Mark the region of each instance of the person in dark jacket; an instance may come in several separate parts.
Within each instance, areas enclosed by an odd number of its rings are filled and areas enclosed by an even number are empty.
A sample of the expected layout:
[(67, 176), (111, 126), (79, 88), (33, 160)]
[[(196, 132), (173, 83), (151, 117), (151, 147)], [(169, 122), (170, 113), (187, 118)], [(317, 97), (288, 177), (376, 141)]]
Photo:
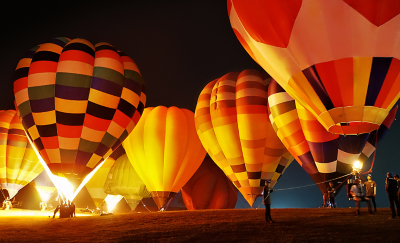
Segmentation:
[(266, 180), (268, 181), (265, 181), (265, 185), (263, 191), (263, 204), (264, 204), (266, 209), (265, 214), (266, 223), (267, 222), (272, 223), (273, 221), (271, 217), (270, 211), (271, 203), (271, 199), (270, 194), (275, 190), (271, 189), (270, 188), (270, 180)]
[(329, 206), (330, 208), (334, 208), (335, 206), (335, 200), (334, 202), (335, 195), (335, 191), (336, 193), (334, 186), (333, 187), (333, 182), (329, 182), (329, 185), (327, 189), (328, 194), (329, 198)]
[(390, 202), (390, 208), (392, 212), (392, 216), (389, 218), (392, 219), (396, 218), (396, 217), (395, 204), (397, 209), (397, 214), (400, 218), (399, 198), (398, 200), (397, 191), (398, 193), (397, 185), (397, 181), (393, 178), (393, 174), (390, 172), (388, 172), (387, 175), (385, 186), (386, 191), (388, 194), (389, 204)]
[(372, 180), (372, 178), (371, 174), (368, 174), (367, 177), (368, 180), (364, 182), (363, 183), (363, 184), (366, 188), (366, 195), (371, 201), (374, 207), (374, 212), (376, 212), (376, 204), (375, 200), (376, 194), (376, 186), (377, 188), (376, 182)]
[(76, 216), (75, 213), (75, 205), (71, 200), (70, 203), (69, 207), (70, 213), (70, 217), (75, 217)]
[(398, 188), (397, 194), (399, 202), (400, 204), (400, 181), (399, 176), (400, 175), (396, 174), (395, 173), (394, 178), (397, 182), (397, 190)]

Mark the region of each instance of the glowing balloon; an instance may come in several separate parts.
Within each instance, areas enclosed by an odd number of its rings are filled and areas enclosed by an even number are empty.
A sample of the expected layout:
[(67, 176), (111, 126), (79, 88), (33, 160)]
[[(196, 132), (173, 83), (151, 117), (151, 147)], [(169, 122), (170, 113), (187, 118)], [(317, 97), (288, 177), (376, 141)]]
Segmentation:
[(265, 72), (261, 73), (254, 70), (246, 70), (240, 73), (229, 73), (218, 79), (211, 82), (204, 88), (199, 97), (195, 114), (196, 129), (203, 146), (214, 161), (224, 172), (239, 190), (251, 206), (257, 197), (261, 195), (266, 180), (270, 180), (273, 187), (285, 168), (292, 162), (293, 158), (276, 135), (268, 118), (267, 88), (271, 78)]
[[(318, 185), (323, 194), (326, 190), (330, 180), (336, 186), (345, 179), (344, 176), (352, 172), (352, 167), (355, 161), (359, 160), (364, 162), (375, 152), (376, 138), (376, 130), (370, 133), (365, 133), (357, 135), (340, 135), (329, 133), (312, 114), (296, 101), (273, 80), (272, 80), (269, 87), (268, 94), (268, 98), (270, 110), (270, 119), (277, 134), (285, 146), (298, 162)], [(379, 140), (390, 126), (394, 120), (397, 110), (397, 106), (385, 120), (379, 129), (378, 134)], [(340, 191), (339, 187), (336, 191)], [(379, 135), (382, 131), (382, 136)]]
[(200, 167), (187, 183), (183, 187), (181, 190), (183, 201), (188, 210), (215, 209), (234, 209), (238, 198), (238, 190), (226, 176), (223, 172), (213, 161), (209, 156), (206, 156)]
[(0, 111), (0, 178), (1, 188), (8, 191), (10, 199), (16, 195), (18, 191), (38, 176), (44, 169), (39, 161), (28, 140), (22, 125), (15, 110), (8, 110), (6, 111)]
[(197, 170), (204, 158), (206, 153), (196, 133), (194, 121), (194, 115), (191, 111), (174, 107), (167, 108), (167, 107), (160, 106), (155, 108), (146, 108), (141, 119), (134, 130), (124, 142), (123, 144), (129, 159), (135, 170), (143, 181), (151, 193), (154, 200), (160, 209), (179, 191)]
[(93, 46), (89, 41), (82, 39), (55, 38), (30, 50), (19, 62), (15, 71), (14, 84), (15, 101), (24, 127), (52, 174), (63, 175), (70, 180), (80, 182), (94, 169), (117, 148), (133, 129), (138, 121), (144, 108), (146, 97), (144, 93), (144, 84), (138, 68), (132, 59), (109, 44), (102, 42)]
[(276, 0), (256, 0), (250, 1), (228, 0), (228, 11), (233, 30), (247, 52), (301, 105), (311, 112), (327, 131), (336, 134), (363, 134), (378, 129), (400, 96), (400, 48), (398, 44), (400, 40), (400, 3), (396, 0), (366, 1), (342, 0), (290, 0), (286, 1)]
[[(112, 195), (119, 195), (123, 196), (133, 211), (143, 198), (150, 198), (151, 196), (145, 185), (136, 172), (132, 166), (122, 146), (120, 146), (112, 155), (116, 161), (110, 170), (106, 178), (103, 189), (104, 193)], [(118, 152), (118, 154), (114, 153)]]

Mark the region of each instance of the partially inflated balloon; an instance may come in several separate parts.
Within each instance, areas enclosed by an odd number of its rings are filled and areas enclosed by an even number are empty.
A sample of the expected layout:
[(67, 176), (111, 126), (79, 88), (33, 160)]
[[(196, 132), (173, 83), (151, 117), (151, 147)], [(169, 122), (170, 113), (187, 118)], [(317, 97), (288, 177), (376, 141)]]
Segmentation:
[(85, 187), (86, 187), (96, 206), (97, 207), (99, 207), (107, 196), (108, 193), (105, 193), (103, 188), (108, 177), (110, 170), (114, 165), (116, 160), (122, 155), (126, 153), (125, 152), (122, 146), (119, 146), (108, 158), (105, 163), (101, 166), (87, 183), (86, 183)]
[(234, 209), (238, 198), (238, 190), (226, 176), (223, 172), (213, 161), (209, 156), (206, 156), (200, 167), (187, 183), (183, 187), (181, 191), (184, 203), (188, 210), (215, 209)]
[(235, 0), (228, 0), (228, 11), (232, 27), (239, 40), (247, 51), (288, 93), (292, 97), (310, 112), (322, 125), (328, 131), (335, 134), (363, 134), (378, 129), (400, 96), (400, 29), (400, 3), (396, 0), (297, 0), (255, 0), (251, 1)]
[[(268, 96), (270, 111), (270, 119), (277, 134), (285, 146), (310, 176), (318, 185), (322, 193), (326, 191), (329, 181), (336, 183), (344, 180), (343, 176), (352, 172), (352, 167), (355, 161), (359, 160), (363, 162), (367, 160), (375, 151), (376, 139), (376, 131), (355, 135), (339, 135), (329, 133), (312, 114), (290, 96), (272, 79), (269, 88)], [(385, 120), (379, 129), (378, 134), (382, 132), (382, 136), (378, 135), (379, 139), (383, 137), (383, 133), (388, 129), (394, 120), (395, 115), (397, 111), (397, 106)], [(341, 190), (338, 187), (337, 191)]]
[(293, 158), (276, 135), (268, 118), (267, 88), (271, 78), (265, 72), (261, 73), (254, 70), (246, 70), (240, 73), (229, 73), (218, 79), (211, 82), (204, 88), (199, 97), (195, 114), (196, 129), (201, 142), (214, 161), (224, 172), (239, 190), (251, 206), (257, 197), (261, 195), (266, 180), (271, 180), (272, 187)]
[(115, 157), (116, 162), (115, 163), (110, 170), (106, 178), (103, 189), (104, 193), (112, 195), (119, 195), (123, 196), (132, 210), (134, 210), (139, 203), (143, 198), (150, 198), (151, 196), (145, 185), (136, 172), (132, 166), (122, 146), (120, 146), (112, 155), (113, 157), (116, 152), (119, 154)]
[(152, 194), (154, 200), (160, 209), (179, 191), (197, 170), (204, 158), (206, 153), (196, 133), (193, 112), (175, 107), (166, 107), (161, 106), (153, 108), (145, 108), (143, 116), (130, 136), (125, 140), (123, 144), (129, 159), (135, 170), (146, 185), (148, 189)]
[(109, 44), (103, 42), (95, 45), (84, 39), (55, 38), (30, 50), (19, 62), (15, 72), (14, 83), (15, 100), (24, 127), (42, 157), (53, 174), (61, 174), (70, 179), (76, 179), (80, 181), (117, 148), (133, 129), (138, 121), (144, 108), (146, 97), (144, 93), (144, 84), (138, 68), (132, 59)]
[(2, 189), (6, 189), (9, 193), (10, 199), (16, 195), (18, 191), (38, 176), (44, 169), (29, 142), (22, 125), (15, 110), (8, 110), (6, 111), (0, 111), (0, 181)]

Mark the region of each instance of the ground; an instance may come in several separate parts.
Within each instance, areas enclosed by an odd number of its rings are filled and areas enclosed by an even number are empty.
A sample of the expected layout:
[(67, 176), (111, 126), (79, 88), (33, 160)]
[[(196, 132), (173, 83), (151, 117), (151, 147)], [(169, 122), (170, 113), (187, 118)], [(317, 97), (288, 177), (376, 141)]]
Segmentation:
[(14, 209), (15, 216), (8, 216), (12, 211), (0, 211), (0, 242), (141, 242), (290, 242), (349, 242), (353, 241), (384, 242), (398, 242), (400, 223), (400, 219), (389, 220), (390, 209), (378, 209), (377, 213), (369, 215), (364, 208), (360, 216), (355, 216), (355, 209), (343, 208), (335, 209), (272, 209), (272, 216), (275, 222), (271, 224), (264, 221), (264, 210), (260, 209), (203, 210), (195, 211), (176, 211), (120, 214), (105, 216), (79, 213), (76, 218), (54, 219), (48, 217), (49, 213), (43, 213), (36, 211)]

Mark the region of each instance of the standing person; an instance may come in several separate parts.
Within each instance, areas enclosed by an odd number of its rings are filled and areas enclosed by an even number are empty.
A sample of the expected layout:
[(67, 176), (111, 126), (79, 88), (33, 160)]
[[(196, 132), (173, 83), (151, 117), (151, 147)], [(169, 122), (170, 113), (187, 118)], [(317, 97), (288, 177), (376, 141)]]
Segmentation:
[(400, 182), (399, 175), (397, 174), (395, 174), (394, 177), (395, 180), (397, 180), (397, 187), (398, 191), (397, 192), (397, 196), (400, 204)]
[(75, 205), (71, 200), (69, 208), (70, 210), (70, 217), (75, 217), (76, 216), (75, 213)]
[(327, 203), (329, 202), (328, 199), (328, 194), (326, 190), (323, 194), (323, 207), (322, 205), (323, 208), (327, 207)]
[(270, 188), (270, 180), (266, 180), (268, 181), (265, 181), (265, 185), (263, 191), (263, 204), (264, 204), (266, 209), (265, 214), (266, 223), (267, 222), (272, 223), (273, 221), (270, 214), (271, 200), (270, 194), (275, 190), (271, 189)]
[(388, 193), (388, 197), (390, 205), (390, 208), (392, 212), (392, 216), (388, 219), (392, 219), (396, 218), (396, 212), (394, 206), (395, 204), (397, 209), (397, 214), (400, 218), (399, 199), (397, 194), (398, 190), (397, 185), (397, 181), (393, 178), (393, 174), (390, 172), (388, 172), (385, 184), (385, 188), (387, 193)]
[(333, 182), (329, 182), (329, 186), (327, 190), (329, 198), (329, 206), (330, 208), (335, 207), (335, 201), (334, 203), (335, 193), (335, 188), (333, 186)]
[(56, 214), (59, 210), (60, 212), (60, 216), (61, 215), (61, 211), (60, 210), (62, 205), (63, 204), (59, 204), (56, 208), (53, 215), (53, 217), (54, 219)]
[(359, 215), (360, 215), (360, 203), (361, 201), (365, 201), (367, 205), (368, 211), (370, 213), (372, 213), (371, 207), (370, 206), (369, 199), (365, 198), (363, 195), (362, 185), (362, 181), (358, 178), (356, 180), (355, 178), (355, 183), (351, 188), (350, 192), (356, 205), (356, 214)]
[(366, 196), (371, 200), (374, 207), (374, 212), (376, 212), (376, 204), (375, 200), (376, 194), (376, 186), (377, 188), (376, 182), (372, 180), (372, 178), (371, 174), (368, 174), (367, 177), (368, 180), (362, 184), (366, 187)]

